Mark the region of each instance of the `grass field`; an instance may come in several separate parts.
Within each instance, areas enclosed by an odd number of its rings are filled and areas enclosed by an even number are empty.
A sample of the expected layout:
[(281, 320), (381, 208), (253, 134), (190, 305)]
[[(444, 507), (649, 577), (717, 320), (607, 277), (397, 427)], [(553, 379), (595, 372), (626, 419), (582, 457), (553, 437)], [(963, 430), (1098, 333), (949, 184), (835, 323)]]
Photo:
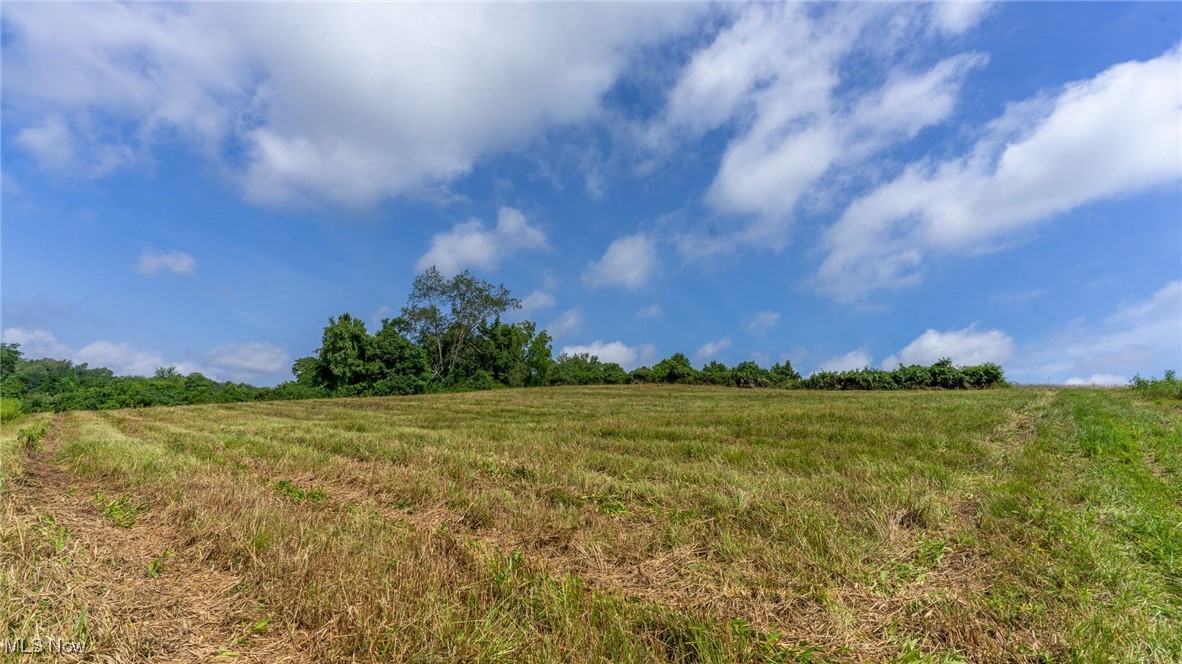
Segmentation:
[(863, 393), (628, 386), (499, 391), (416, 397), (243, 404), (23, 416), (0, 434), (3, 489), (0, 495), (0, 618), (6, 638), (86, 643), (89, 657), (120, 661), (158, 660), (323, 661), (1182, 661), (1182, 414), (1177, 403), (1144, 401), (1128, 390), (1007, 389), (969, 392)]

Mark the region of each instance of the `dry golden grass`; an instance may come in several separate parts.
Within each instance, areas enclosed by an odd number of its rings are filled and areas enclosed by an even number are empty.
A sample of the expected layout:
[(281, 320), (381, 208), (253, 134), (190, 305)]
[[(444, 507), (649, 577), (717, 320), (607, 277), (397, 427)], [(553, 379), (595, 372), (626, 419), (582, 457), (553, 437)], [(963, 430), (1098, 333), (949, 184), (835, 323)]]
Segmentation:
[(418, 397), (223, 405), (62, 414), (38, 449), (21, 449), (10, 425), (0, 437), (5, 473), (0, 589), (8, 638), (78, 638), (90, 644), (90, 656), (113, 661), (195, 661), (220, 655), (260, 661), (812, 661), (1176, 660), (1182, 657), (1180, 576), (1181, 518), (1179, 415), (1116, 391), (997, 390), (984, 392), (830, 393), (629, 386), (505, 391)]

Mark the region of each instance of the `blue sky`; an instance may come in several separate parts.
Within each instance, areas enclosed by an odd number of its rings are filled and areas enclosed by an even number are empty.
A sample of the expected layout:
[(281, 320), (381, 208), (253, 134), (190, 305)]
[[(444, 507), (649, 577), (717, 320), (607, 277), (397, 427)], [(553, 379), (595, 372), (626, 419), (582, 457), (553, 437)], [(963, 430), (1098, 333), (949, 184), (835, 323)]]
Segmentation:
[(1182, 8), (1179, 3), (723, 4), (350, 4), (4, 4), (2, 8), (2, 327), (5, 341), (21, 343), (27, 355), (60, 357), (144, 375), (165, 364), (222, 378), (270, 385), (288, 378), (292, 359), (314, 352), (327, 317), (348, 311), (374, 325), (403, 306), (413, 275), (432, 264), (502, 282), (528, 305), (518, 316), (536, 321), (555, 336), (555, 351), (589, 351), (630, 368), (682, 351), (698, 363), (790, 360), (803, 371), (935, 361), (1000, 362), (1021, 382), (1116, 383), (1182, 366)]

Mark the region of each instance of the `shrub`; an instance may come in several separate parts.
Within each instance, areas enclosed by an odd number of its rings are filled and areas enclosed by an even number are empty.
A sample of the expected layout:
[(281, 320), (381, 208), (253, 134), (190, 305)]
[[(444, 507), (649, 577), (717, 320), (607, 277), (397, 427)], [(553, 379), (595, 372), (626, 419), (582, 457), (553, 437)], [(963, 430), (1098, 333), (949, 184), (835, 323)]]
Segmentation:
[(683, 353), (677, 353), (657, 363), (652, 370), (654, 381), (664, 383), (692, 383), (697, 381), (698, 373), (693, 367), (688, 358)]
[(22, 404), (20, 400), (14, 398), (4, 397), (0, 399), (0, 423), (6, 422), (10, 422), (18, 418), (22, 413)]
[(629, 383), (629, 375), (618, 363), (606, 363), (601, 366), (601, 379), (604, 384), (615, 385)]
[(732, 375), (734, 383), (737, 387), (756, 388), (761, 388), (770, 386), (773, 382), (773, 375), (768, 370), (764, 369), (752, 361), (745, 361), (736, 366), (732, 371)]
[(818, 372), (801, 381), (798, 386), (808, 389), (829, 390), (880, 390), (936, 388), (941, 389), (989, 388), (1005, 386), (1004, 373), (999, 365), (991, 363), (956, 368), (949, 359), (945, 358), (928, 367), (918, 365), (900, 366), (893, 371), (868, 368), (842, 372)]
[(548, 373), (548, 382), (552, 385), (583, 385), (606, 384), (620, 384), (628, 381), (628, 374), (617, 363), (602, 363), (597, 356), (584, 353), (572, 355), (561, 354)]
[(1177, 399), (1182, 399), (1182, 381), (1177, 379), (1175, 371), (1166, 369), (1162, 378), (1153, 378), (1145, 379), (1136, 374), (1130, 383), (1131, 387), (1143, 394), (1150, 396)]
[(964, 376), (968, 387), (977, 388), (984, 388), (996, 386), (1004, 386), (1006, 383), (1004, 379), (1004, 373), (1001, 367), (994, 363), (987, 363), (982, 365), (969, 366), (961, 367), (961, 371)]
[(932, 378), (931, 373), (928, 368), (921, 365), (910, 365), (908, 366), (901, 366), (894, 370), (897, 384), (904, 389), (919, 389), (932, 387)]
[(652, 370), (646, 366), (635, 368), (629, 375), (629, 379), (631, 383), (649, 383), (654, 382), (654, 378)]
[(771, 379), (773, 384), (784, 387), (792, 386), (800, 382), (802, 378), (800, 374), (794, 369), (789, 361), (786, 360), (782, 363), (778, 363), (773, 366), (770, 371)]
[(698, 374), (698, 379), (700, 383), (708, 385), (734, 385), (734, 379), (732, 375), (732, 371), (723, 364), (716, 361), (712, 361), (703, 368)]

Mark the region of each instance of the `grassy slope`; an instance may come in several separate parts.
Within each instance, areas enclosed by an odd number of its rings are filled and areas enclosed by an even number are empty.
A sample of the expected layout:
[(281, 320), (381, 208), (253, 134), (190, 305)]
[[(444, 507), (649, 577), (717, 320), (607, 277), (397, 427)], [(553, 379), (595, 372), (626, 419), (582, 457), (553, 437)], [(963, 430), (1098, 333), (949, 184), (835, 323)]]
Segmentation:
[[(45, 447), (22, 462), (29, 479), (5, 490), (1, 541), (0, 612), (10, 637), (78, 633), (80, 616), (93, 648), (130, 659), (197, 647), (258, 657), (470, 660), (709, 660), (904, 659), (1175, 661), (1182, 658), (1182, 416), (1174, 406), (1141, 402), (1127, 391), (1013, 389), (983, 392), (822, 393), (635, 386), (491, 392), (408, 398), (267, 403), (65, 414)], [(177, 605), (209, 603), (203, 623), (171, 641), (158, 639), (145, 624), (137, 593), (175, 593)], [(111, 570), (129, 588), (121, 605), (87, 587)], [(85, 556), (124, 537), (131, 555)], [(0, 457), (20, 460), (22, 453), (6, 425)], [(186, 601), (195, 577), (218, 591)], [(131, 510), (131, 528), (111, 525)]]

